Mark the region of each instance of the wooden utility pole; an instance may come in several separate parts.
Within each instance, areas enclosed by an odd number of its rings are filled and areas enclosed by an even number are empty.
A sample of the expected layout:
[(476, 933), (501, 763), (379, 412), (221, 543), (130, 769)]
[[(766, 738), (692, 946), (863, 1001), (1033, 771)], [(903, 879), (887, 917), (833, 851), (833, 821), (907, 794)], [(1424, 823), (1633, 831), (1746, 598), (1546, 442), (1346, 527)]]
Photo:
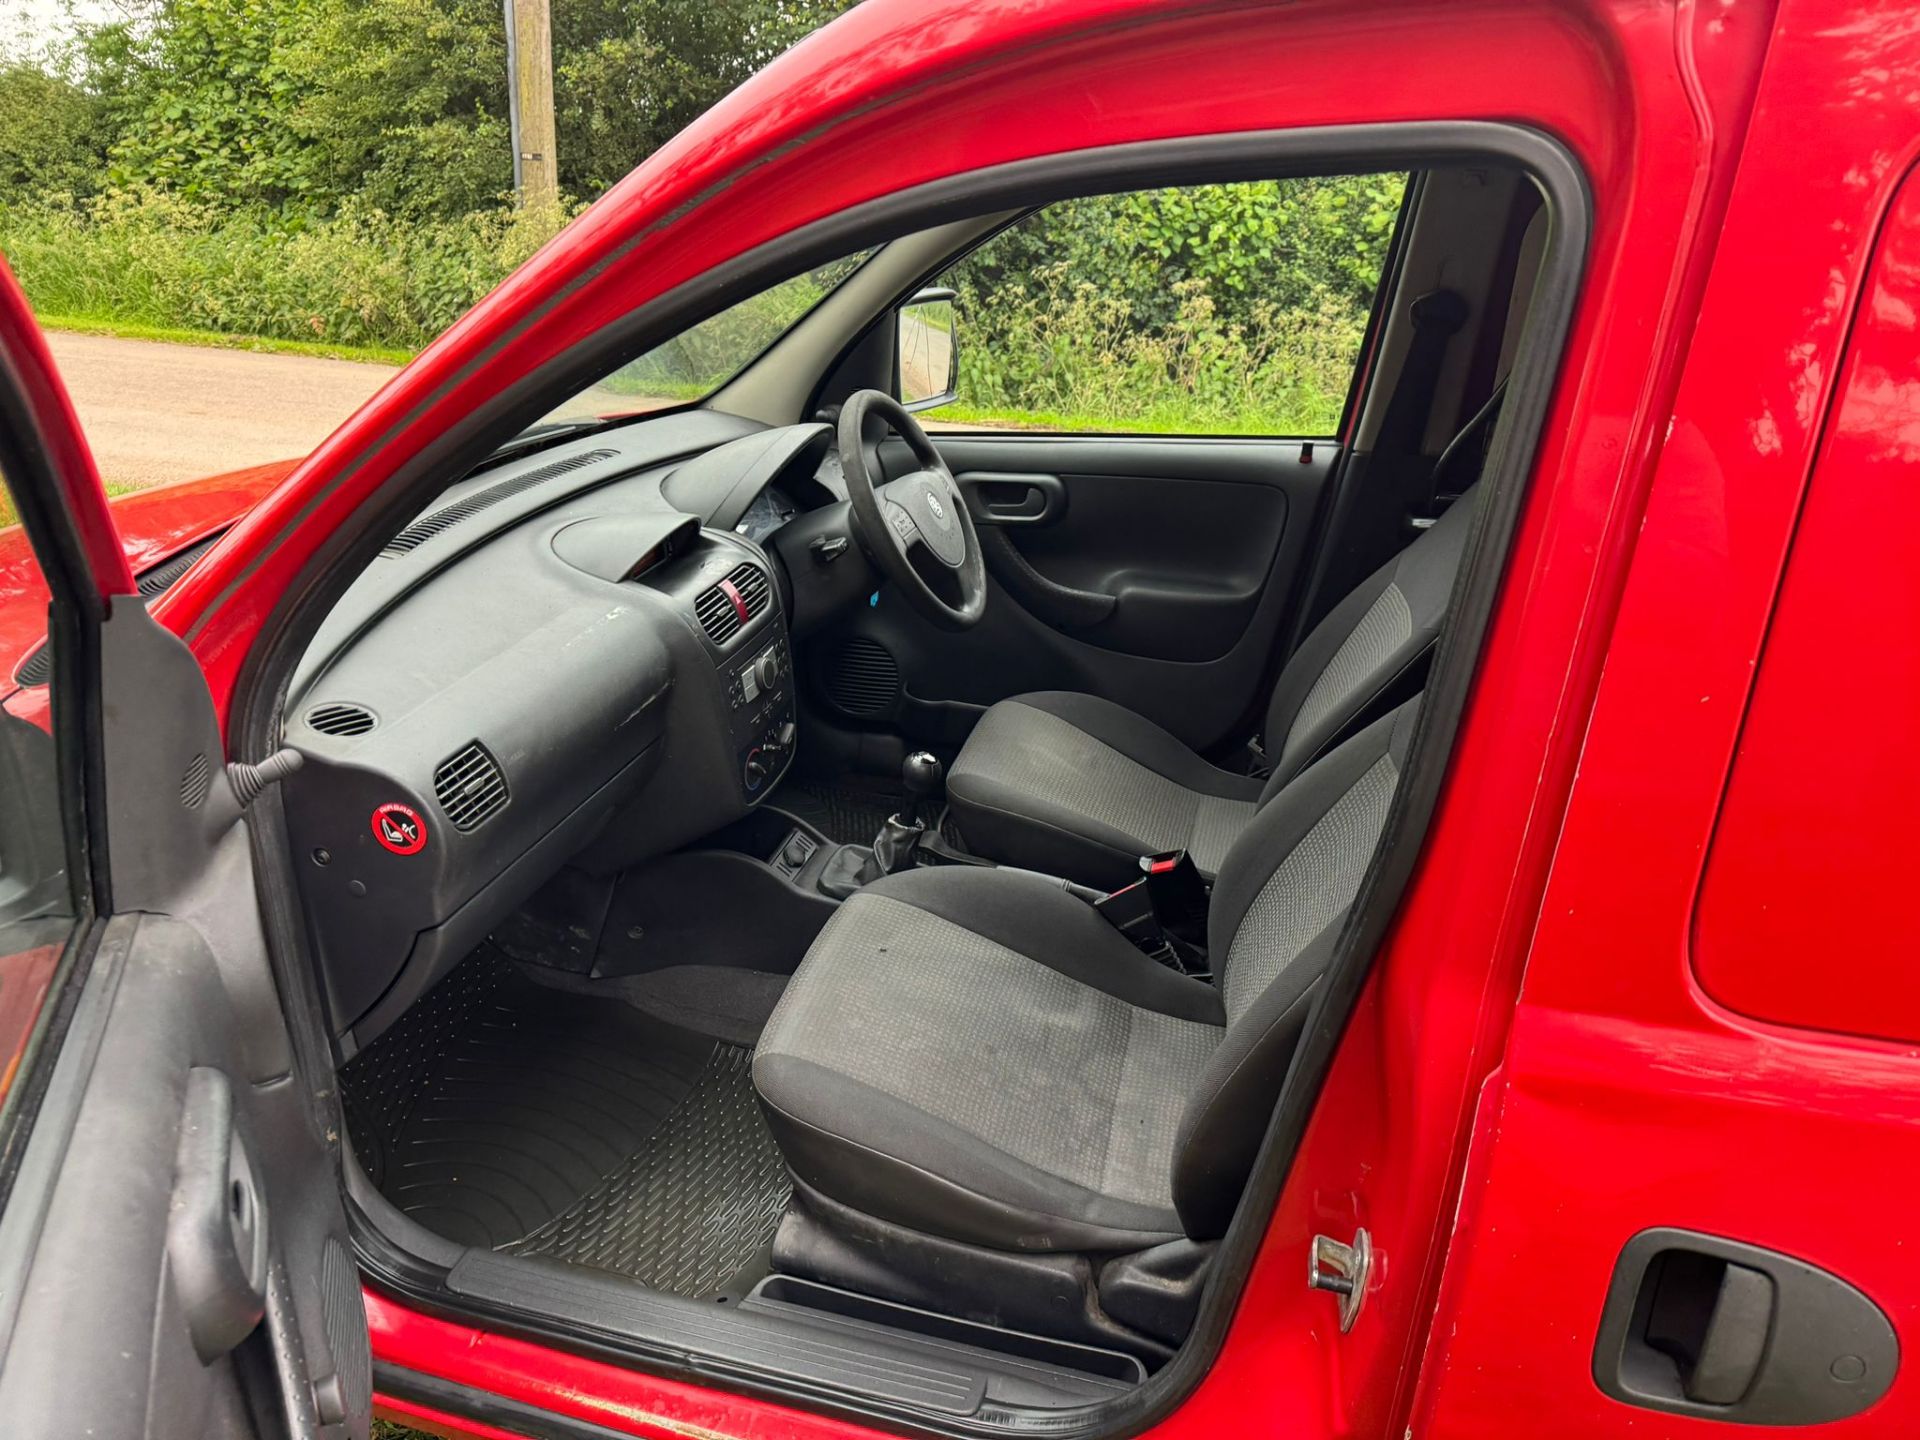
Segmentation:
[(556, 139), (552, 72), (550, 0), (504, 0), (508, 52), (510, 113), (516, 199), (521, 207), (555, 205), (558, 199)]

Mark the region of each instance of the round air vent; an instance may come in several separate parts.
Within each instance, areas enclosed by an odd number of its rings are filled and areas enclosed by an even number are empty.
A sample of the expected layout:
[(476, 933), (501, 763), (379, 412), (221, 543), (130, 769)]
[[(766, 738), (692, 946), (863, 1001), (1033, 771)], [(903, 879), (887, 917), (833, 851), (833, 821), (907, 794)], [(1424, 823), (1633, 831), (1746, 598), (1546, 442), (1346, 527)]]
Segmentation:
[(863, 636), (848, 641), (839, 651), (826, 677), (827, 695), (836, 706), (847, 715), (864, 718), (890, 715), (897, 705), (900, 692), (900, 678), (898, 666), (890, 651), (877, 641)]
[(348, 702), (330, 702), (314, 706), (305, 716), (305, 723), (313, 730), (332, 736), (349, 737), (365, 734), (375, 727), (378, 720), (368, 708)]

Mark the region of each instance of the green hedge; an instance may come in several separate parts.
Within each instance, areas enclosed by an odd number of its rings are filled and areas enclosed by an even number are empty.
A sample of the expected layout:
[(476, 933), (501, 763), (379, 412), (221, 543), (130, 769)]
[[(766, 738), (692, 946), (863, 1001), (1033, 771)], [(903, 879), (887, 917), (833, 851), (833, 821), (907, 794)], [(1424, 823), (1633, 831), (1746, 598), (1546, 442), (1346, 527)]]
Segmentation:
[(37, 312), (142, 325), (404, 350), (419, 349), (453, 322), (559, 228), (563, 216), (484, 212), (449, 220), (401, 222), (370, 208), (349, 206), (329, 220), (291, 223), (269, 214), (217, 214), (174, 197), (143, 191), (104, 196), (82, 204), (51, 202), (0, 208), (0, 247)]

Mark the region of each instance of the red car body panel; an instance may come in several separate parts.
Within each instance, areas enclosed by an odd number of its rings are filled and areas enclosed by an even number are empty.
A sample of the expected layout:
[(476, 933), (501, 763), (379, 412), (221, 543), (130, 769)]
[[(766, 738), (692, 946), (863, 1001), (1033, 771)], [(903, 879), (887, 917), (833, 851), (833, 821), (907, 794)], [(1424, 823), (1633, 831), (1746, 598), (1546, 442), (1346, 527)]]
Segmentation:
[(7, 367), (12, 388), (29, 410), (34, 431), (43, 437), (51, 453), (46, 457), (60, 491), (58, 500), (73, 517), (73, 528), (79, 551), (72, 561), (83, 572), (75, 578), (92, 583), (96, 597), (134, 592), (133, 576), (107, 508), (98, 472), (71, 402), (23, 292), (9, 270), (0, 282), (0, 363)]
[[(1916, 394), (1895, 388), (1914, 366), (1916, 213), (1909, 174), (1920, 148), (1910, 86), (1882, 80), (1920, 75), (1920, 27), (1912, 14), (1873, 7), (1787, 5), (1783, 13), (1647, 502), (1637, 519), (1633, 558), (1500, 1068), (1488, 1085), (1437, 1317), (1418, 1432), (1442, 1437), (1514, 1433), (1514, 1415), (1551, 1415), (1557, 1436), (1618, 1436), (1634, 1425), (1634, 1412), (1603, 1396), (1590, 1379), (1599, 1304), (1621, 1245), (1649, 1225), (1679, 1225), (1790, 1253), (1841, 1276), (1876, 1300), (1911, 1356), (1920, 1319), (1920, 1253), (1905, 1240), (1910, 1197), (1920, 1185), (1920, 1058), (1913, 1047), (1764, 1023), (1727, 1010), (1697, 974), (1701, 887), (1745, 723), (1757, 665), (1774, 666), (1769, 636), (1796, 527), (1833, 504), (1857, 506), (1849, 546), (1865, 567), (1912, 550), (1902, 509), (1886, 507), (1892, 475), (1910, 476)], [(1891, 872), (1910, 851), (1897, 788), (1860, 803), (1861, 767), (1903, 775), (1900, 696), (1863, 701), (1846, 666), (1867, 645), (1889, 646), (1910, 686), (1913, 650), (1888, 614), (1864, 614), (1836, 588), (1824, 605), (1791, 621), (1833, 635), (1822, 661), (1789, 652), (1781, 681), (1798, 684), (1799, 726), (1824, 740), (1788, 780), (1770, 740), (1748, 757), (1792, 793), (1822, 787), (1833, 825), (1910, 907), (1911, 888)], [(1748, 928), (1708, 954), (1720, 986), (1808, 1026), (1835, 1022), (1827, 986), (1861, 985), (1850, 1004), (1910, 1018), (1920, 1004), (1920, 970), (1860, 960), (1862, 913), (1821, 885), (1822, 861), (1718, 876), (1713, 905), (1734, 908)], [(1875, 1406), (1819, 1433), (1902, 1436), (1920, 1433), (1920, 1386), (1909, 1363)], [(1658, 1434), (1710, 1436), (1727, 1428), (1697, 1418), (1659, 1417)], [(1793, 918), (1825, 902), (1825, 941), (1810, 952)], [(1790, 852), (1823, 836), (1789, 831), (1771, 837)], [(1818, 456), (1817, 506), (1803, 512)], [(1778, 900), (1785, 925), (1762, 922)]]
[[(1920, 953), (1920, 908), (1914, 904), (1911, 849), (1889, 832), (1889, 823), (1920, 812), (1920, 771), (1876, 743), (1856, 743), (1850, 732), (1861, 724), (1887, 737), (1920, 735), (1920, 668), (1911, 664), (1920, 624), (1920, 533), (1896, 521), (1910, 497), (1920, 450), (1920, 349), (1915, 343), (1920, 304), (1920, 184), (1908, 172), (1883, 233), (1868, 289), (1859, 304), (1826, 434), (1803, 503), (1699, 897), (1692, 957), (1702, 988), (1720, 1004), (1760, 1020), (1898, 1041), (1920, 1042), (1920, 986), (1913, 983), (1914, 956)], [(1822, 984), (1808, 985), (1808, 958), (1818, 956)]]
[[(1599, 1308), (1620, 1245), (1646, 1225), (1682, 1225), (1769, 1245), (1829, 1267), (1879, 1301), (1912, 1352), (1920, 1255), (1890, 1242), (1855, 1175), (1900, 1198), (1920, 1187), (1920, 1071), (1911, 1048), (1741, 1018), (1702, 988), (1691, 955), (1696, 896), (1792, 534), (1877, 234), (1919, 139), (1920, 23), (1866, 0), (1730, 3), (1168, 4), (1163, 0), (871, 0), (776, 62), (647, 162), (444, 336), (295, 469), (155, 608), (196, 650), (223, 713), (262, 624), (329, 534), (448, 426), (611, 320), (740, 253), (870, 198), (1006, 160), (1159, 137), (1404, 120), (1503, 118), (1553, 134), (1585, 170), (1594, 221), (1586, 275), (1502, 597), (1420, 869), (1349, 1027), (1217, 1362), (1159, 1435), (1709, 1435), (1708, 1423), (1635, 1409), (1603, 1396), (1590, 1375)], [(431, 1317), (370, 1293), (375, 1355), (394, 1365), (635, 1435), (850, 1436), (860, 1427)], [(1304, 1286), (1311, 1236), (1348, 1237), (1363, 1224), (1383, 1257), (1359, 1325), (1341, 1335), (1331, 1299)], [(1876, 1407), (1825, 1429), (1834, 1436), (1920, 1434), (1920, 1383), (1903, 1374)], [(1891, 806), (1861, 815), (1874, 844), (1904, 854)], [(1884, 293), (1904, 303), (1912, 272), (1887, 265)], [(1919, 978), (1882, 974), (1910, 1015)], [(1792, 981), (1786, 956), (1760, 961), (1776, 990)], [(95, 547), (109, 589), (121, 551)], [(1736, 871), (1734, 902), (1760, 899)]]
[[(172, 483), (115, 497), (106, 501), (131, 575), (136, 576), (229, 526), (289, 474), (296, 462), (288, 459), (194, 480)], [(0, 667), (0, 676), (10, 678), (20, 661), (45, 637), (47, 590), (22, 528), (17, 525), (0, 530)]]

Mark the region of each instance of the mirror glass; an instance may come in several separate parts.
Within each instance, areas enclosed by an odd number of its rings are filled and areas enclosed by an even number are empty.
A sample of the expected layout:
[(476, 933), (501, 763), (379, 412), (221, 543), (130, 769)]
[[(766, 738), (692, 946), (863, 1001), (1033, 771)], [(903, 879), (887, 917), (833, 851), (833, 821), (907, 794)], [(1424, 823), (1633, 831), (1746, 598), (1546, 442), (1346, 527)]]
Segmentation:
[(928, 409), (949, 402), (955, 397), (958, 355), (954, 291), (947, 289), (922, 290), (900, 310), (898, 320), (898, 370), (901, 402), (910, 410)]

